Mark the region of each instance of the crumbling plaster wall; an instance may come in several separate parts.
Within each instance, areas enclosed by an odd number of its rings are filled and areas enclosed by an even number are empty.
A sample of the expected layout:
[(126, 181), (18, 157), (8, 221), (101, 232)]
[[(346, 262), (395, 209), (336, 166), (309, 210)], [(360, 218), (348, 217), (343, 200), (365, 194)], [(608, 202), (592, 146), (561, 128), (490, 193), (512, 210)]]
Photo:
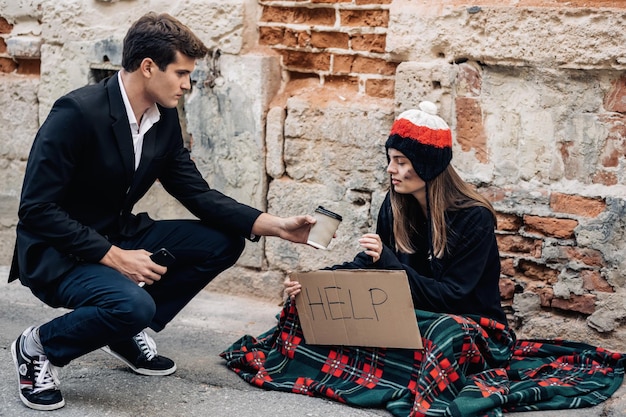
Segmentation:
[[(56, 97), (89, 81), (90, 64), (102, 63), (105, 55), (111, 64), (119, 64), (121, 40), (129, 24), (147, 10), (172, 12), (188, 25), (221, 56), (198, 63), (193, 91), (181, 102), (193, 156), (209, 183), (242, 201), (283, 216), (310, 212), (319, 204), (345, 215), (337, 237), (327, 252), (270, 238), (248, 246), (240, 262), (210, 285), (215, 289), (276, 299), (286, 271), (315, 269), (350, 259), (360, 250), (355, 239), (365, 231), (374, 231), (377, 211), (388, 185), (383, 144), (395, 115), (427, 98), (437, 103), (455, 138), (453, 165), (493, 201), (499, 214), (498, 239), (502, 256), (501, 294), (511, 322), (521, 336), (570, 338), (593, 341), (603, 338), (606, 346), (626, 351), (624, 332), (626, 277), (624, 246), (626, 239), (626, 150), (624, 53), (626, 5), (619, 1), (547, 0), (484, 1), (356, 0), (277, 1), (273, 0), (158, 1), (0, 0), (0, 40), (0, 99), (4, 129), (0, 130), (0, 167), (6, 179), (0, 190), (0, 257), (9, 262), (21, 177), (31, 140)], [(137, 207), (159, 218), (189, 215), (156, 186)], [(32, 70), (40, 62), (40, 73)]]

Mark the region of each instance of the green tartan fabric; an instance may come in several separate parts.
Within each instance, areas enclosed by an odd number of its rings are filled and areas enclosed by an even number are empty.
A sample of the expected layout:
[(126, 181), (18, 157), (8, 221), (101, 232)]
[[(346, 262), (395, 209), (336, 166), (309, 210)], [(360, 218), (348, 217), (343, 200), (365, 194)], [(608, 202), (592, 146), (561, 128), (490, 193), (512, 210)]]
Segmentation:
[(250, 384), (267, 389), (324, 397), (355, 406), (374, 408), (384, 407), (395, 416), (500, 416), (504, 412), (578, 408), (596, 405), (609, 398), (621, 384), (624, 376), (624, 355), (581, 343), (553, 340), (516, 340), (515, 335), (502, 324), (490, 319), (416, 311), (424, 346), (423, 350), (394, 349), (311, 345), (305, 343), (294, 304), (287, 303), (280, 315), (278, 325), (258, 337), (244, 336), (219, 355), (226, 360), (227, 366)]

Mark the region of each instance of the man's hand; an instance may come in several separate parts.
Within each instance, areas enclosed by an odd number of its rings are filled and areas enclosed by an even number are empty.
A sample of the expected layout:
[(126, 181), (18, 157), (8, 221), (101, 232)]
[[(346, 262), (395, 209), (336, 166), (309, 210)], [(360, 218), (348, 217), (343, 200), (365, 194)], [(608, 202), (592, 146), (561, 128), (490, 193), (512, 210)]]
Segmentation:
[(151, 253), (145, 250), (125, 250), (113, 245), (111, 248), (99, 262), (116, 270), (139, 285), (150, 285), (161, 279), (161, 276), (166, 273), (167, 268), (157, 264), (150, 259)]
[(277, 217), (263, 212), (257, 219), (253, 225), (252, 230), (252, 234), (263, 236), (277, 236), (283, 239), (298, 243), (306, 243), (311, 227), (316, 221), (315, 217), (308, 215), (294, 216), (286, 218)]

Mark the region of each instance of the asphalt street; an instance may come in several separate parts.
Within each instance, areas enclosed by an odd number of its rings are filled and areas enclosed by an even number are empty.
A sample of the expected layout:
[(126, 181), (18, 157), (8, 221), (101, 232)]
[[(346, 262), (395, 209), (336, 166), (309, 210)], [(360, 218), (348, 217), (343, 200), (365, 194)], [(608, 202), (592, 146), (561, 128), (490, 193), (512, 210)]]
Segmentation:
[[(210, 292), (210, 286), (197, 297), (159, 334), (151, 333), (157, 343), (159, 353), (174, 359), (178, 369), (173, 375), (164, 377), (139, 376), (133, 373), (121, 362), (99, 350), (83, 356), (60, 370), (61, 387), (66, 403), (62, 409), (47, 412), (30, 410), (21, 403), (18, 393), (16, 372), (11, 358), (10, 345), (26, 327), (42, 323), (64, 313), (62, 309), (50, 309), (34, 297), (29, 290), (18, 283), (6, 284), (8, 269), (0, 266), (0, 416), (15, 416), (92, 417), (106, 416), (121, 417), (179, 417), (205, 416), (228, 417), (253, 415), (259, 417), (356, 417), (375, 416), (392, 417), (386, 410), (355, 408), (324, 399), (260, 389), (247, 384), (226, 367), (219, 353), (244, 334), (257, 335), (273, 326), (280, 308), (265, 301)], [(600, 405), (590, 409), (508, 414), (519, 417), (608, 417), (626, 416), (626, 387), (622, 386), (614, 397)]]

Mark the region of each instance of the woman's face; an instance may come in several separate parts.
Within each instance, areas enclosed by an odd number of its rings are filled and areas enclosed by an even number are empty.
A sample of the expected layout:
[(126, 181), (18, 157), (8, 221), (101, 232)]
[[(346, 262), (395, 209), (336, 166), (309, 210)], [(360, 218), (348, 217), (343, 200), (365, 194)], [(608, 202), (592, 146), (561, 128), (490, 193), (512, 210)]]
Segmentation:
[(420, 178), (414, 170), (410, 160), (401, 152), (392, 148), (388, 149), (389, 164), (387, 170), (391, 177), (391, 181), (395, 191), (400, 194), (410, 194), (412, 195), (421, 202), (425, 197), (425, 187), (426, 183)]

